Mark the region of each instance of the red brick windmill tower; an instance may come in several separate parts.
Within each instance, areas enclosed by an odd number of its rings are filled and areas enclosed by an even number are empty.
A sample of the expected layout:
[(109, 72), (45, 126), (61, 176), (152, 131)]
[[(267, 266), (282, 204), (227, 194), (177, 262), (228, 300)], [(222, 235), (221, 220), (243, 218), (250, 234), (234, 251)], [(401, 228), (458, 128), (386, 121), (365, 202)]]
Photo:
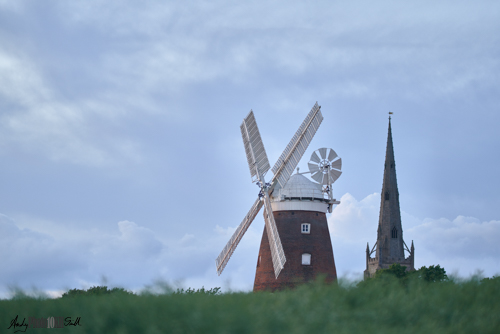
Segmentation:
[(323, 119), (320, 108), (316, 103), (272, 169), (274, 176), (268, 184), (263, 177), (270, 167), (252, 110), (240, 126), (252, 180), (261, 188), (257, 199), (248, 213), (216, 260), (217, 273), (221, 274), (234, 250), (263, 205), (265, 225), (258, 258), (254, 290), (276, 290), (293, 287), (299, 283), (313, 279), (320, 274), (325, 274), (328, 282), (336, 279), (336, 272), (331, 242), (325, 213), (332, 210), (332, 205), (340, 203), (332, 198), (331, 185), (340, 176), (341, 161), (333, 150), (324, 148), (314, 152), (309, 163), (310, 172), (317, 185), (299, 173), (292, 175), (295, 169)]

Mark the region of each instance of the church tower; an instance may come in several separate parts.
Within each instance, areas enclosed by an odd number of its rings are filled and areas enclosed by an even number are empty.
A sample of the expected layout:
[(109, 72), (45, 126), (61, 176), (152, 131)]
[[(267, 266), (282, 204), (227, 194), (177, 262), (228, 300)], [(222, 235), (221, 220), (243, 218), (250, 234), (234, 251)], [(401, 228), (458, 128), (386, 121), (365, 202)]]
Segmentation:
[[(392, 264), (397, 263), (402, 266), (406, 266), (407, 270), (414, 270), (414, 246), (412, 240), (411, 249), (409, 249), (403, 239), (403, 233), (401, 219), (399, 199), (399, 195), (396, 176), (396, 167), (394, 155), (391, 126), (391, 119), (389, 116), (389, 123), (388, 134), (384, 172), (379, 219), (377, 234), (377, 240), (371, 251), (367, 243), (366, 256), (366, 269), (364, 273), (365, 278), (373, 276), (378, 269), (387, 269)], [(405, 259), (405, 249), (410, 254)], [(375, 258), (370, 257), (375, 251)]]

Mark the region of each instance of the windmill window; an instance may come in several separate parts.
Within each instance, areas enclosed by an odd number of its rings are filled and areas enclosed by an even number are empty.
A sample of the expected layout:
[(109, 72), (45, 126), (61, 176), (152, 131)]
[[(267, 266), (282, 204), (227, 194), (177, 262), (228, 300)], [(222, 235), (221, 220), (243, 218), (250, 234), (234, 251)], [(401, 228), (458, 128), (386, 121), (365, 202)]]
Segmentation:
[(385, 195), (385, 200), (389, 200), (389, 192), (386, 192)]
[(311, 263), (311, 254), (305, 253), (303, 254), (302, 255), (302, 265), (310, 265)]
[(304, 234), (310, 234), (310, 224), (306, 223), (302, 224), (301, 225), (301, 233)]
[(397, 238), (397, 233), (398, 235), (397, 230), (395, 226), (392, 230), (391, 235), (392, 238)]

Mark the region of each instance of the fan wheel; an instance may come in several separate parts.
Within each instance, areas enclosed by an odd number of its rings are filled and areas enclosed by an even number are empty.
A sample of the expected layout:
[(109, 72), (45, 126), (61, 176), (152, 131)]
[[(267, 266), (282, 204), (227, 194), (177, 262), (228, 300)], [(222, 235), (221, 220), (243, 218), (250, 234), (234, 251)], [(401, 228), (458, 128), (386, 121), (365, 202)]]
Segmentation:
[(321, 148), (315, 151), (314, 151), (308, 164), (309, 170), (312, 174), (311, 176), (313, 180), (322, 185), (328, 185), (332, 184), (340, 177), (341, 173), (342, 159), (338, 157), (337, 153), (333, 149), (325, 148)]

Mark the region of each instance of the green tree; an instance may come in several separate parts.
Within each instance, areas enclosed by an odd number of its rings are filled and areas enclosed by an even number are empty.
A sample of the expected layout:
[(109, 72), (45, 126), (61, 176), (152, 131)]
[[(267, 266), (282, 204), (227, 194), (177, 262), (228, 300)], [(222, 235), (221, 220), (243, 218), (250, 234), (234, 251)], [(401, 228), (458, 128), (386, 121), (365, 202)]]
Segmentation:
[(500, 283), (500, 276), (494, 276), (490, 278), (488, 277), (486, 277), (481, 280), (481, 283)]
[(74, 297), (85, 296), (94, 296), (111, 295), (109, 294), (116, 295), (133, 295), (133, 293), (126, 290), (122, 288), (118, 288), (116, 287), (108, 290), (107, 286), (95, 286), (86, 290), (74, 289), (69, 290), (62, 295), (62, 298)]
[(377, 271), (375, 275), (375, 279), (383, 277), (387, 275), (393, 276), (399, 279), (404, 279), (407, 275), (406, 266), (402, 266), (398, 263), (394, 263), (387, 269), (382, 269)]
[(433, 266), (427, 267), (423, 266), (412, 274), (412, 276), (414, 276), (418, 277), (418, 278), (428, 282), (441, 282), (449, 280), (445, 270), (445, 269), (440, 267), (440, 265), (435, 265), (437, 266), (431, 265)]
[(202, 294), (213, 295), (217, 295), (221, 294), (221, 288), (219, 287), (215, 287), (207, 290), (203, 287), (200, 289), (196, 289), (196, 290), (189, 287), (187, 290), (181, 289), (177, 289), (175, 293), (174, 291), (174, 294)]
[(396, 263), (390, 266), (389, 268), (385, 269), (378, 270), (372, 280), (378, 281), (390, 279), (396, 279), (402, 283), (403, 285), (407, 285), (410, 280), (421, 280), (427, 282), (441, 282), (448, 281), (448, 277), (444, 268), (440, 267), (440, 265), (431, 265), (430, 267), (422, 266), (420, 269), (412, 271), (406, 271), (407, 267)]

